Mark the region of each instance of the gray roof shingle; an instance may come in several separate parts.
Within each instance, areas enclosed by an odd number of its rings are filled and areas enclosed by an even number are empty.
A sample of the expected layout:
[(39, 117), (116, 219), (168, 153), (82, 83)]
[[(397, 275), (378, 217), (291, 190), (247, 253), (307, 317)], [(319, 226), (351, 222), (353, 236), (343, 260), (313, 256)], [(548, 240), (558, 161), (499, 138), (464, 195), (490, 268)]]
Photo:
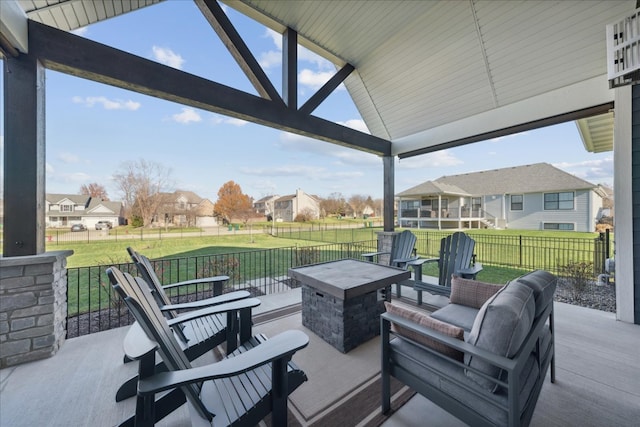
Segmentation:
[(428, 181), (397, 194), (397, 196), (411, 196), (429, 194), (455, 194), (475, 196), (500, 194), (527, 193), (570, 190), (585, 189), (591, 189), (598, 186), (559, 169), (547, 163), (537, 163), (529, 165), (519, 166), (441, 177), (433, 181)]

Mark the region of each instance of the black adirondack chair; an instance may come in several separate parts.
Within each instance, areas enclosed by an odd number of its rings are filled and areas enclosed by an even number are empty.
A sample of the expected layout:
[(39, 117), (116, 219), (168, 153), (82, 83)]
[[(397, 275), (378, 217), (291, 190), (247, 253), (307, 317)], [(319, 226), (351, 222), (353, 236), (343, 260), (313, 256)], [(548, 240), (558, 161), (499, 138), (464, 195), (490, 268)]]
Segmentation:
[[(393, 237), (391, 252), (378, 252), (361, 254), (366, 261), (382, 263), (399, 268), (406, 269), (410, 266), (414, 268), (421, 265), (427, 259), (421, 259), (416, 255), (415, 246), (417, 239), (415, 235), (410, 230), (405, 230)], [(396, 284), (396, 293), (397, 297), (401, 297), (401, 286), (404, 282)]]
[[(222, 361), (201, 367), (193, 368), (165, 317), (156, 304), (146, 284), (113, 267), (106, 270), (112, 286), (123, 299), (137, 321), (128, 332), (124, 345), (126, 355), (140, 361), (140, 379), (138, 387), (135, 417), (127, 420), (120, 425), (151, 426), (188, 400), (193, 425), (209, 424), (219, 426), (254, 426), (271, 413), (273, 426), (287, 426), (287, 397), (308, 378), (291, 360), (294, 353), (308, 345), (308, 336), (300, 331), (286, 331), (268, 340), (264, 335), (248, 339)], [(156, 349), (170, 372), (155, 373), (153, 369)], [(240, 316), (231, 316), (229, 320), (234, 323), (244, 321)], [(156, 401), (155, 394), (168, 392)], [(238, 304), (243, 301), (236, 301), (229, 304)]]
[(476, 276), (483, 268), (481, 264), (475, 262), (474, 256), (475, 240), (462, 232), (456, 232), (441, 240), (440, 253), (439, 258), (424, 259), (424, 262), (438, 262), (439, 277), (422, 276), (421, 265), (414, 267), (415, 273), (414, 288), (418, 293), (418, 304), (422, 304), (422, 290), (433, 294), (442, 295), (447, 295), (451, 284), (451, 278), (454, 273), (462, 277), (475, 279)]
[[(150, 290), (160, 310), (168, 320), (182, 347), (189, 360), (194, 360), (209, 351), (218, 346), (233, 336), (235, 332), (227, 329), (227, 320), (228, 314), (225, 310), (226, 304), (249, 298), (251, 293), (245, 291), (238, 291), (198, 301), (176, 304), (172, 304), (164, 289), (201, 283), (215, 282), (222, 283), (227, 280), (229, 276), (219, 276), (176, 283), (165, 287), (161, 285), (148, 258), (132, 249), (126, 248)], [(116, 402), (135, 395), (138, 381), (138, 376), (131, 378), (120, 387), (116, 394)], [(250, 319), (252, 308), (258, 305), (255, 301), (233, 306), (243, 307), (240, 313)], [(198, 312), (198, 316), (179, 315), (178, 311), (201, 309), (221, 305), (219, 309)], [(251, 323), (247, 321), (243, 324), (243, 328), (248, 328), (243, 333), (247, 338), (251, 336)], [(155, 371), (161, 371), (166, 369), (161, 363)], [(125, 361), (131, 360), (125, 356)]]

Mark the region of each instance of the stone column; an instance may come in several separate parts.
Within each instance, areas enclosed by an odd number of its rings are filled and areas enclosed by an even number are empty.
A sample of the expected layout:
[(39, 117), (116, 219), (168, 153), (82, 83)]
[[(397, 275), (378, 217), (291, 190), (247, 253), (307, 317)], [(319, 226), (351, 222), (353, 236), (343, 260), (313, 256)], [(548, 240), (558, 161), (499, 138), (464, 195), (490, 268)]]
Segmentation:
[(43, 253), (38, 255), (0, 258), (0, 368), (49, 357), (55, 354), (64, 342), (66, 335), (67, 295), (67, 281), (66, 258), (74, 253), (70, 250)]
[[(400, 233), (393, 231), (382, 231), (376, 233), (378, 237), (377, 250), (379, 252), (391, 252), (393, 243), (394, 236)], [(378, 263), (388, 265), (390, 261), (390, 254), (383, 254), (378, 256)]]

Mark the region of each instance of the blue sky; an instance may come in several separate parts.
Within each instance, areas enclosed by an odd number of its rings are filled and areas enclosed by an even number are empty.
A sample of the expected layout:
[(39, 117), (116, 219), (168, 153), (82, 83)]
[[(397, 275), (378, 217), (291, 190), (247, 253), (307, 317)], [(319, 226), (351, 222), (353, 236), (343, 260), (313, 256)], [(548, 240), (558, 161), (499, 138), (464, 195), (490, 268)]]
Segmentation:
[[(241, 185), (243, 192), (257, 199), (270, 194), (293, 194), (297, 188), (322, 197), (338, 191), (347, 197), (358, 194), (382, 197), (383, 172), (381, 159), (376, 156), (146, 96), (47, 70), (46, 78), (47, 138), (47, 193), (77, 193), (81, 185), (96, 182), (105, 186), (111, 199), (121, 198), (111, 178), (123, 162), (144, 158), (170, 168), (174, 189), (190, 190), (215, 202), (219, 188), (230, 179)], [(255, 90), (192, 2), (172, 0), (76, 31), (80, 35), (253, 94)], [(397, 192), (441, 176), (541, 162), (547, 162), (593, 183), (613, 184), (613, 153), (592, 154), (585, 151), (574, 122), (397, 161), (395, 183)], [(226, 7), (229, 17), (278, 90), (281, 86), (281, 36)], [(301, 48), (299, 52), (299, 106), (336, 70), (332, 64)], [(341, 86), (313, 114), (366, 132), (366, 127), (345, 88)]]

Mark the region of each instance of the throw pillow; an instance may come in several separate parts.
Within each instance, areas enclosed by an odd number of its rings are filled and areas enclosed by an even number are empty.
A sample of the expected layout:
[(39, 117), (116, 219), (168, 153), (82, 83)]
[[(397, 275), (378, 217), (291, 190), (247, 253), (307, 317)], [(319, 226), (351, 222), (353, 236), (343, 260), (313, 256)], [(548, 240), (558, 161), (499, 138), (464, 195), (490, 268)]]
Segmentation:
[(451, 284), (451, 289), (450, 302), (452, 303), (480, 309), (487, 300), (502, 288), (502, 286), (459, 277), (453, 274)]
[[(423, 313), (396, 305), (385, 301), (386, 311), (390, 313), (404, 318), (420, 325), (460, 340), (464, 340), (464, 331), (463, 329), (435, 319)], [(462, 362), (465, 354), (438, 341), (392, 323), (391, 326), (392, 331), (420, 343), (454, 359)]]

